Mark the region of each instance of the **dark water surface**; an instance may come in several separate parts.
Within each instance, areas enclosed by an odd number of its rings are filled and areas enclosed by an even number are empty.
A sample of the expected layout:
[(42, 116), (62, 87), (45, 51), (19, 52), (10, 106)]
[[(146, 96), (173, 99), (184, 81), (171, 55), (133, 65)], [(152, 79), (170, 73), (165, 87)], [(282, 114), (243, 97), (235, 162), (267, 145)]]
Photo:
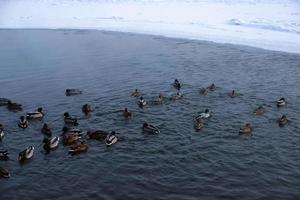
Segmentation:
[[(300, 55), (260, 50), (254, 48), (151, 36), (94, 31), (54, 30), (0, 30), (0, 96), (9, 98), (23, 104), (24, 112), (34, 110), (40, 106), (44, 107), (46, 115), (42, 122), (33, 122), (27, 130), (20, 130), (17, 126), (17, 119), (22, 113), (9, 112), (5, 107), (0, 107), (0, 120), (5, 126), (6, 136), (0, 144), (0, 149), (9, 149), (11, 161), (0, 161), (0, 165), (9, 169), (11, 173), (11, 179), (0, 179), (0, 200), (40, 199), (221, 199), (300, 199), (300, 134), (299, 130), (300, 112)], [(84, 103), (91, 103), (95, 109), (90, 118), (80, 120), (79, 129), (86, 130), (94, 128), (109, 130), (117, 130), (120, 141), (109, 149), (100, 141), (89, 141), (90, 148), (87, 153), (72, 157), (67, 153), (68, 147), (61, 146), (47, 156), (42, 153), (40, 144), (43, 137), (40, 131), (43, 122), (48, 122), (54, 130), (54, 135), (59, 135), (63, 126), (62, 113), (68, 111), (73, 115), (82, 116), (81, 107)], [(183, 99), (175, 102), (167, 102), (160, 106), (150, 105), (141, 110), (137, 107), (135, 98), (130, 97), (131, 91), (137, 87), (142, 91), (146, 100), (151, 100), (161, 92), (167, 95), (175, 91), (170, 85), (176, 77), (183, 82), (182, 91), (185, 95)], [(213, 110), (214, 117), (205, 122), (205, 127), (198, 133), (193, 128), (193, 118), (206, 108)], [(18, 153), (30, 144), (36, 147), (34, 158), (27, 165), (20, 166), (17, 160)], [(162, 130), (160, 135), (149, 135), (142, 133), (141, 126), (144, 120), (156, 125)], [(242, 137), (238, 133), (239, 127), (246, 122), (252, 123), (254, 130), (252, 135)], [(213, 81), (219, 88), (205, 96), (199, 95), (198, 90), (211, 84)], [(67, 98), (64, 94), (64, 90), (69, 87), (82, 89), (84, 94)], [(125, 120), (121, 113), (112, 112), (125, 107), (134, 112), (133, 120)], [(277, 125), (276, 118), (285, 113), (290, 120), (288, 125), (282, 128)], [(278, 109), (275, 104), (275, 100), (283, 96), (289, 101), (287, 107)], [(265, 105), (266, 113), (261, 116), (256, 116), (251, 113), (259, 105)], [(231, 89), (235, 89), (240, 95), (232, 99), (226, 95)]]

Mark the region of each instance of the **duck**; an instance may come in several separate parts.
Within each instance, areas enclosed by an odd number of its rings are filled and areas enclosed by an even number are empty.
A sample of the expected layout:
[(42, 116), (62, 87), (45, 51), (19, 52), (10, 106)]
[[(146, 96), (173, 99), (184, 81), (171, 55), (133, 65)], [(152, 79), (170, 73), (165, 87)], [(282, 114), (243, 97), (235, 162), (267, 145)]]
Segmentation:
[(206, 110), (202, 113), (200, 113), (200, 115), (196, 117), (196, 119), (201, 118), (208, 118), (212, 117), (212, 113), (208, 110), (210, 109), (204, 109)]
[(12, 111), (22, 111), (22, 105), (17, 103), (15, 103), (9, 100), (7, 104), (7, 108)]
[(51, 137), (52, 133), (52, 131), (50, 127), (49, 127), (47, 123), (44, 123), (42, 128), (41, 131), (41, 132), (49, 137)]
[(19, 127), (24, 129), (28, 127), (29, 123), (28, 122), (24, 116), (21, 116), (19, 120), (18, 125)]
[(8, 151), (7, 150), (3, 150), (1, 151), (0, 152), (0, 160), (5, 161), (9, 160)]
[(138, 104), (141, 108), (147, 104), (147, 103), (142, 96), (141, 98), (140, 96), (140, 101), (139, 99)]
[(88, 145), (83, 141), (82, 141), (78, 144), (73, 145), (75, 146), (70, 147), (69, 152), (70, 154), (75, 155), (85, 152), (88, 150)]
[(173, 86), (175, 89), (180, 90), (181, 88), (181, 83), (177, 80), (179, 79), (175, 79), (173, 85)]
[(76, 126), (78, 125), (77, 119), (73, 117), (72, 118), (68, 112), (65, 112), (64, 115), (64, 120), (65, 124)]
[(82, 94), (82, 91), (78, 89), (66, 89), (65, 94), (67, 96), (79, 95)]
[(255, 109), (254, 114), (257, 115), (261, 115), (265, 112), (265, 108), (263, 106), (259, 106)]
[(252, 128), (250, 123), (247, 123), (241, 127), (239, 131), (240, 134), (248, 134), (252, 132), (253, 128)]
[(10, 174), (8, 170), (2, 167), (0, 167), (0, 177), (5, 178), (10, 178)]
[(44, 117), (43, 108), (42, 109), (41, 107), (36, 110), (38, 111), (31, 112), (27, 112), (26, 118), (29, 120), (32, 119), (42, 119)]
[(277, 100), (277, 107), (281, 107), (286, 105), (286, 101), (285, 98), (279, 98), (281, 99)]
[(87, 135), (88, 139), (92, 139), (104, 141), (107, 137), (109, 134), (108, 132), (100, 130), (91, 130), (87, 132)]
[(64, 126), (62, 135), (63, 137), (63, 144), (66, 145), (70, 145), (75, 143), (80, 139), (82, 135), (80, 130), (76, 129), (70, 129), (66, 127), (65, 128)]
[(197, 129), (197, 131), (202, 129), (204, 126), (204, 124), (202, 118), (196, 118), (196, 119), (194, 123), (194, 127), (196, 131)]
[(43, 141), (44, 145), (43, 147), (44, 149), (48, 153), (51, 151), (49, 150), (53, 150), (57, 148), (59, 144), (60, 139), (59, 136), (56, 136), (50, 139), (46, 138), (45, 137)]
[(280, 125), (281, 127), (287, 124), (288, 123), (288, 119), (287, 119), (286, 115), (282, 115), (278, 120), (279, 127)]
[(201, 88), (199, 92), (200, 94), (204, 95), (204, 96), (208, 94), (208, 89), (204, 88)]
[(236, 90), (232, 90), (228, 95), (232, 98), (236, 97), (237, 95), (235, 91)]
[(86, 115), (93, 111), (91, 105), (87, 104), (84, 104), (82, 107), (82, 112), (86, 114)]
[(118, 138), (114, 135), (116, 134), (115, 131), (113, 131), (109, 134), (108, 134), (105, 140), (106, 145), (109, 146), (113, 145), (114, 144), (118, 141)]
[(63, 134), (62, 132), (62, 135), (69, 134), (82, 135), (82, 131), (78, 129), (73, 128), (69, 128), (65, 126), (64, 126), (62, 130)]
[(213, 83), (209, 86), (208, 85), (208, 89), (211, 91), (214, 91), (216, 88), (215, 84)]
[(174, 95), (173, 93), (172, 100), (174, 100), (174, 101), (182, 98), (183, 96), (181, 92), (180, 91), (176, 92)]
[(5, 134), (4, 133), (3, 126), (4, 125), (0, 124), (0, 141), (2, 141), (2, 139), (3, 139)]
[(19, 155), (18, 159), (20, 162), (31, 159), (33, 157), (34, 151), (34, 147), (32, 146), (27, 147), (26, 149), (19, 153)]
[(139, 90), (137, 89), (136, 89), (132, 92), (131, 96), (135, 97), (139, 97), (141, 95)]
[(161, 104), (162, 104), (163, 100), (163, 95), (161, 94), (160, 93), (156, 99), (155, 97), (154, 104), (158, 104), (156, 105)]
[(132, 113), (127, 110), (129, 109), (125, 108), (123, 112), (123, 116), (126, 118), (131, 118), (132, 117)]
[(9, 101), (11, 101), (9, 99), (5, 98), (0, 98), (0, 106), (7, 106)]
[(151, 125), (145, 122), (144, 124), (143, 122), (143, 131), (149, 133), (155, 134), (159, 134), (160, 132), (160, 130), (156, 127), (153, 125)]

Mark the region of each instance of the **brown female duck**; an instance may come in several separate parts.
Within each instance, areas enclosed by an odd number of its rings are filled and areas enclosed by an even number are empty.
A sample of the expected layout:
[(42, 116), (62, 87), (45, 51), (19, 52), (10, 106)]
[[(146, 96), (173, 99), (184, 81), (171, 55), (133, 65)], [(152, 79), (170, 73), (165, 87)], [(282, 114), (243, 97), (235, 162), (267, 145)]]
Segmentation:
[(99, 130), (96, 130), (92, 131), (88, 131), (87, 133), (87, 137), (88, 139), (92, 139), (104, 141), (109, 133), (105, 131)]
[(281, 127), (287, 124), (288, 123), (288, 119), (287, 119), (286, 115), (282, 115), (278, 120), (278, 123), (280, 127)]
[(241, 126), (240, 130), (239, 131), (240, 134), (248, 134), (252, 132), (253, 128), (252, 128), (250, 123), (246, 123), (245, 125)]
[(87, 151), (88, 149), (88, 145), (83, 141), (82, 141), (78, 144), (73, 145), (75, 146), (70, 147), (69, 153), (73, 155), (76, 155)]

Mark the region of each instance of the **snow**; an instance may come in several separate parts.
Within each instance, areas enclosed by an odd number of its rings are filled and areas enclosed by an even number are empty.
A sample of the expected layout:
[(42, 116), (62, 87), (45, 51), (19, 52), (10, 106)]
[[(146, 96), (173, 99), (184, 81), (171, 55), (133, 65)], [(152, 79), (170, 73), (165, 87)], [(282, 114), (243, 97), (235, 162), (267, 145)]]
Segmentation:
[(272, 50), (296, 53), (300, 53), (300, 0), (0, 0), (0, 28), (19, 28), (72, 29), (94, 29), (158, 35), (173, 37), (203, 40), (224, 43), (228, 43), (252, 46)]

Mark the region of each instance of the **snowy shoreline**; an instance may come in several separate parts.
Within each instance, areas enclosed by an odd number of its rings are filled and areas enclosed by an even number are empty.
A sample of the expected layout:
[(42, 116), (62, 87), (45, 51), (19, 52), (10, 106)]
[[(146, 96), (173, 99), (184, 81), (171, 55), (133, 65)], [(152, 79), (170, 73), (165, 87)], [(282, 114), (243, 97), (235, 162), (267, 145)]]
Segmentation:
[(192, 39), (251, 46), (271, 50), (295, 53), (300, 53), (300, 2), (295, 0), (279, 0), (275, 1), (267, 0), (258, 1), (250, 0), (222, 0), (203, 1), (197, 0), (192, 1), (158, 0), (145, 0), (141, 1), (125, 0), (88, 0), (84, 1), (76, 0), (72, 1), (68, 0), (4, 0), (0, 2), (0, 29), (91, 29), (109, 31), (128, 32), (141, 34), (158, 35), (169, 37)]

